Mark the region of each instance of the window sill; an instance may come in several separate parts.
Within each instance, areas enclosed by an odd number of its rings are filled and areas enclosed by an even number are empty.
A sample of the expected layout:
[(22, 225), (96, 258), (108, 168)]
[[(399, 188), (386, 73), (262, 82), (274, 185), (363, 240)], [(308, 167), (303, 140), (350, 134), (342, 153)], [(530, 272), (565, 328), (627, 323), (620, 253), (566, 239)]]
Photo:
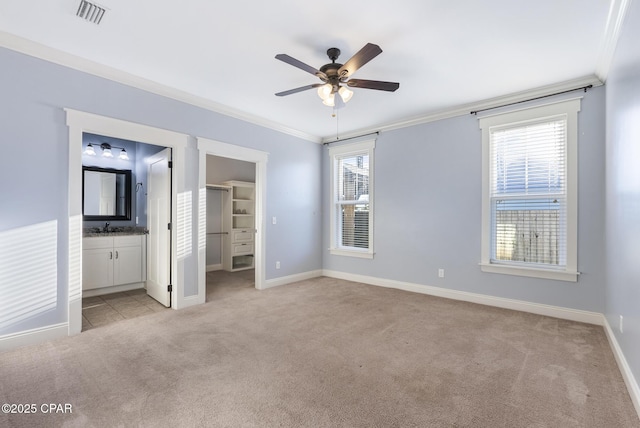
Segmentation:
[(331, 255), (346, 256), (359, 258), (372, 259), (374, 258), (374, 254), (370, 252), (366, 251), (357, 251), (340, 249), (330, 248), (329, 250)]
[(480, 263), (481, 270), (484, 272), (501, 274), (512, 275), (555, 280), (573, 282), (577, 282), (579, 272), (575, 271), (561, 271), (515, 266), (511, 266), (489, 263)]

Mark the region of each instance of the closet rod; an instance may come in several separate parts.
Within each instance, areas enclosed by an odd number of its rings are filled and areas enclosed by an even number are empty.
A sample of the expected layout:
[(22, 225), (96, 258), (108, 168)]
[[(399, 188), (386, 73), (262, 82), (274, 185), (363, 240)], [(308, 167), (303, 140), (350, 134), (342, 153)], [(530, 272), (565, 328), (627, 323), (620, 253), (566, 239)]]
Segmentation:
[(215, 190), (224, 191), (228, 192), (230, 190), (227, 188), (218, 187), (210, 186), (206, 186), (207, 189), (211, 190)]
[(211, 233), (207, 233), (207, 235), (222, 235), (220, 234), (228, 235), (228, 232), (209, 232)]

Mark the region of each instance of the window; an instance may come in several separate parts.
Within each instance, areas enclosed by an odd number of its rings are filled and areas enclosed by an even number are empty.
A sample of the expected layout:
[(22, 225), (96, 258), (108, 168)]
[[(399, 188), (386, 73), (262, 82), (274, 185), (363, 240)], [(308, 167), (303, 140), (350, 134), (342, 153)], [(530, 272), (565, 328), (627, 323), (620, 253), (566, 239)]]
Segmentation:
[(483, 144), (483, 179), (482, 252), (481, 269), (486, 272), (499, 273), (571, 281), (577, 281), (577, 114), (580, 108), (580, 99), (566, 101), (482, 118), (480, 122)]
[(331, 199), (332, 203), (331, 224), (331, 254), (369, 258), (373, 258), (373, 156), (375, 141), (373, 140), (329, 148), (329, 153), (331, 165)]

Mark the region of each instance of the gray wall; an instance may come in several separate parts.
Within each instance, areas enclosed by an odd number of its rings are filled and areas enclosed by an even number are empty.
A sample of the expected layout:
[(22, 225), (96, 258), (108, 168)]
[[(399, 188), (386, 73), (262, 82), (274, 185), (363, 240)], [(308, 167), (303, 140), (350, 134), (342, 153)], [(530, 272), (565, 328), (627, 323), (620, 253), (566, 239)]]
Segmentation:
[[(640, 51), (637, 44), (640, 39), (640, 3), (630, 2), (629, 10), (622, 31), (607, 82), (607, 138), (606, 151), (607, 161), (606, 192), (607, 274), (606, 315), (636, 379), (640, 380), (640, 160)], [(624, 317), (623, 334), (619, 329), (619, 315)]]
[[(481, 245), (481, 134), (476, 116), (468, 115), (382, 133), (378, 137), (375, 150), (375, 191), (374, 246), (375, 256), (373, 260), (330, 255), (328, 234), (325, 234), (323, 267), (331, 270), (488, 295), (597, 312), (604, 312), (604, 182), (605, 90), (600, 86), (586, 93), (576, 92), (571, 97), (584, 96), (579, 119), (579, 213), (578, 269), (582, 274), (577, 283), (529, 278), (480, 272), (479, 268)], [(325, 185), (329, 182), (328, 148), (323, 155), (323, 172)], [(325, 205), (329, 208), (329, 189), (327, 185), (323, 190)], [(329, 209), (325, 208), (324, 230), (329, 230)], [(438, 268), (445, 268), (445, 278), (438, 278)]]
[[(68, 132), (64, 108), (70, 108), (269, 152), (267, 171), (267, 218), (286, 210), (287, 215), (277, 227), (268, 227), (266, 231), (267, 263), (267, 279), (321, 268), (321, 253), (318, 244), (321, 239), (321, 221), (310, 212), (319, 212), (320, 165), (321, 147), (317, 144), (202, 109), (12, 51), (0, 47), (0, 146), (4, 153), (0, 160), (0, 198), (2, 205), (0, 212), (0, 234), (26, 226), (52, 221), (57, 223), (57, 250), (56, 258), (57, 294), (54, 308), (34, 314), (30, 318), (3, 329), (1, 335), (67, 322), (68, 268)], [(194, 138), (187, 149), (186, 186), (197, 194), (198, 164)], [(195, 286), (196, 250), (185, 262), (186, 295), (192, 294)], [(0, 283), (0, 294), (21, 293), (18, 298), (28, 301), (33, 297), (7, 283)], [(309, 191), (289, 191), (285, 187), (289, 182), (304, 183)], [(20, 273), (20, 279), (29, 280), (29, 266), (15, 266)], [(283, 269), (277, 272), (269, 260), (282, 260)], [(199, 239), (195, 235), (192, 240), (196, 246)]]

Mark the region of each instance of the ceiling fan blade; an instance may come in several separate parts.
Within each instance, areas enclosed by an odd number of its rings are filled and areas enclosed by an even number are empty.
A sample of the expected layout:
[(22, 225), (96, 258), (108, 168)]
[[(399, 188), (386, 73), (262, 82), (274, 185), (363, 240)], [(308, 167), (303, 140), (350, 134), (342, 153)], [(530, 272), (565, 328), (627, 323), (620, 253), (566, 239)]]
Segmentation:
[(350, 87), (379, 90), (392, 92), (396, 91), (399, 87), (399, 83), (395, 82), (391, 82), (370, 80), (354, 79), (350, 79), (345, 83)]
[(348, 77), (365, 64), (374, 58), (382, 52), (382, 49), (377, 45), (371, 43), (367, 43), (364, 47), (349, 59), (338, 71), (339, 76), (344, 77)]
[(277, 54), (275, 58), (309, 73), (317, 76), (324, 81), (328, 79), (327, 75), (319, 70), (300, 61), (286, 54)]
[(318, 84), (314, 84), (296, 88), (281, 92), (274, 94), (277, 96), (285, 96), (300, 92), (311, 89), (316, 88), (323, 85), (324, 84), (319, 83)]

